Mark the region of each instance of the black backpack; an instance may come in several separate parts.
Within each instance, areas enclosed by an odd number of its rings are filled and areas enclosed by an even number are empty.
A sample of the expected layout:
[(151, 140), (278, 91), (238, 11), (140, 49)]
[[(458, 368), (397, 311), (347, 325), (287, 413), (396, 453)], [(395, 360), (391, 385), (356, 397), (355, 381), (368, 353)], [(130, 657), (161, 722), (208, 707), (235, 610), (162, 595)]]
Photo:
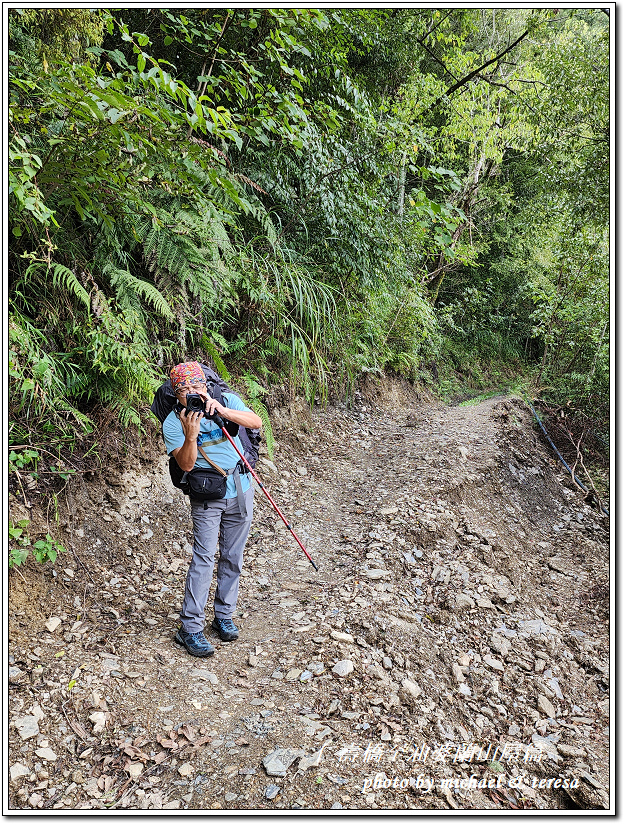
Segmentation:
[[(150, 410), (162, 424), (176, 405), (177, 399), (169, 380), (167, 380), (157, 390)], [(261, 440), (260, 430), (241, 427), (231, 425), (237, 429), (243, 448), (243, 455), (254, 469), (259, 456), (259, 448)], [(227, 405), (222, 396), (222, 392), (229, 392), (238, 396), (216, 372), (204, 364), (200, 364), (206, 378), (208, 394), (222, 404)], [(228, 432), (234, 436), (237, 431), (231, 431), (228, 424)]]

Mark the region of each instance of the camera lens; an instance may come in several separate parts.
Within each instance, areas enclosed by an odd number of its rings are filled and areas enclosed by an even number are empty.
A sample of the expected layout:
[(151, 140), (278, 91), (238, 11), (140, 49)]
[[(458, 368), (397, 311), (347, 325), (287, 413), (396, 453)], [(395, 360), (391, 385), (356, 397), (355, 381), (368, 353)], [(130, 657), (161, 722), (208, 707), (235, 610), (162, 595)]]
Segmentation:
[(200, 395), (196, 394), (188, 394), (187, 397), (187, 410), (190, 412), (205, 412), (205, 405), (203, 400)]

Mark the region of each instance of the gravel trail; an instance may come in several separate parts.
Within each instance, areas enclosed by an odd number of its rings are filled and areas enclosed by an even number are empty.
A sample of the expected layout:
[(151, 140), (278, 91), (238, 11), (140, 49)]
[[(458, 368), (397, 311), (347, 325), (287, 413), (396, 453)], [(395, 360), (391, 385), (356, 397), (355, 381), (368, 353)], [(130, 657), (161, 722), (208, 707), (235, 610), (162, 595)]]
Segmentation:
[(26, 568), (27, 582), (11, 574), (10, 679), (10, 799), (14, 809), (261, 809), (473, 809), (509, 810), (605, 809), (609, 807), (609, 544), (608, 521), (573, 491), (536, 435), (522, 401), (498, 397), (470, 406), (417, 405), (398, 395), (390, 420), (368, 406), (311, 413), (292, 405), (274, 414), (278, 445), (274, 462), (262, 457), (257, 469), (318, 565), (317, 574), (258, 491), (239, 602), (240, 641), (225, 645), (207, 631), (217, 650), (213, 658), (197, 660), (172, 643), (189, 555), (191, 527), (187, 504), (166, 479), (162, 454), (76, 487), (64, 526), (70, 551), (52, 568)]

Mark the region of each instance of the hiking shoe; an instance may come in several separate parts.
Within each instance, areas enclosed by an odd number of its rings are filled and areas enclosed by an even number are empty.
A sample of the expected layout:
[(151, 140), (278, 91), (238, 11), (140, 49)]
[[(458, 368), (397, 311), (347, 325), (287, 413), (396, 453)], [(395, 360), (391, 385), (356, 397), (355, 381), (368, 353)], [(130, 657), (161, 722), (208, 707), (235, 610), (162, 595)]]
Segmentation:
[(183, 628), (179, 628), (174, 638), (175, 642), (185, 647), (190, 654), (197, 657), (207, 657), (213, 655), (215, 650), (205, 637), (202, 631), (191, 633), (187, 632)]
[(217, 631), (222, 641), (232, 641), (237, 639), (239, 635), (238, 628), (236, 627), (231, 619), (219, 619), (216, 616), (212, 623), (212, 628)]

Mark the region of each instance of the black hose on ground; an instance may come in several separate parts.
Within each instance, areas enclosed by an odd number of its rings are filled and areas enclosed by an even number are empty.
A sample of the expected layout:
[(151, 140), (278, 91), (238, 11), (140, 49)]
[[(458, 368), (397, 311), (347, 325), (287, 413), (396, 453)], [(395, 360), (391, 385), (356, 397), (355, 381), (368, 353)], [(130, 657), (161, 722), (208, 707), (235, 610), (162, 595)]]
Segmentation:
[[(575, 484), (577, 485), (589, 495), (589, 490), (584, 485), (575, 475), (573, 471), (562, 456), (550, 437), (542, 422), (533, 406), (529, 403), (528, 405), (532, 412), (540, 427), (549, 443), (552, 447), (559, 459), (571, 476)], [(600, 504), (600, 509), (609, 517), (609, 511)]]

